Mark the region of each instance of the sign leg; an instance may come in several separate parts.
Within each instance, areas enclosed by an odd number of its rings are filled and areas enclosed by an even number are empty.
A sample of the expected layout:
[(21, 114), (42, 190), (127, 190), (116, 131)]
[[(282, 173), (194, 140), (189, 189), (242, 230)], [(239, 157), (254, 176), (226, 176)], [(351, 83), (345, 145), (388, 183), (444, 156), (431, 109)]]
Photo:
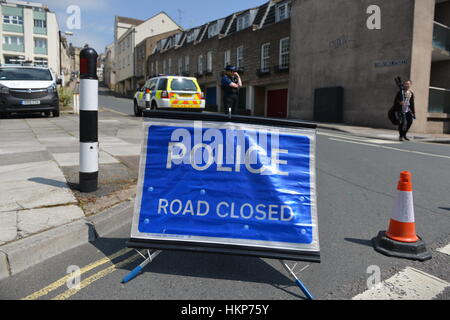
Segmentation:
[(280, 261), (283, 266), (293, 278), (294, 278), (297, 285), (309, 300), (314, 300), (314, 298), (307, 288), (306, 287), (294, 272), (293, 269), (290, 268), (285, 261), (281, 260)]
[[(123, 278), (122, 283), (126, 283), (130, 281), (136, 277), (143, 269), (149, 263), (153, 261), (153, 259), (161, 253), (161, 251), (155, 251), (152, 253), (151, 254), (149, 250), (147, 250), (148, 256), (141, 264), (134, 269), (128, 274)], [(137, 252), (142, 255), (139, 251)]]

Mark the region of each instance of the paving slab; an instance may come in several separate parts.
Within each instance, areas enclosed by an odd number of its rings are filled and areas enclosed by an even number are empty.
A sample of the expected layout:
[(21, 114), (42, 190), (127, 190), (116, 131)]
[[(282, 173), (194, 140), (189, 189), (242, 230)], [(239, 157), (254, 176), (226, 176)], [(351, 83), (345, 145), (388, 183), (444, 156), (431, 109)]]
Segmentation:
[(80, 207), (76, 205), (71, 205), (67, 206), (61, 206), (48, 208), (24, 210), (17, 212), (17, 226), (19, 230), (19, 236), (24, 237), (55, 227), (83, 218), (84, 214)]
[[(77, 153), (57, 153), (53, 154), (53, 156), (60, 167), (77, 166), (79, 166), (79, 152), (75, 152)], [(102, 164), (111, 164), (118, 163), (120, 162), (109, 154), (103, 151), (99, 151), (99, 163)]]
[(15, 211), (10, 211), (8, 212), (0, 212), (0, 243), (3, 243), (11, 241), (16, 239), (17, 237), (17, 212)]
[(4, 166), (7, 165), (36, 162), (40, 162), (52, 160), (50, 154), (46, 151), (39, 151), (35, 152), (31, 152), (9, 153), (4, 154), (0, 153), (0, 165)]
[(141, 145), (136, 145), (128, 144), (130, 145), (118, 146), (100, 146), (101, 149), (114, 156), (127, 156), (140, 155), (141, 151)]
[(0, 181), (3, 181), (0, 185), (0, 212), (25, 209), (29, 209), (38, 207), (60, 205), (64, 204), (75, 203), (76, 199), (68, 186), (65, 178), (61, 170), (57, 165), (55, 161), (39, 162), (0, 166)]

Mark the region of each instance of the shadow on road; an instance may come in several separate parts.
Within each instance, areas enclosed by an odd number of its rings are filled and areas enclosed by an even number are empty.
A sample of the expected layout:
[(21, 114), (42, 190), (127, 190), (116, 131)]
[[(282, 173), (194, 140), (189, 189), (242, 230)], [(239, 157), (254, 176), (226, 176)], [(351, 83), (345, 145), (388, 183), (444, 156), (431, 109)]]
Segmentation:
[(344, 238), (344, 240), (361, 245), (372, 247), (373, 247), (373, 243), (372, 240), (361, 239), (351, 238)]
[[(200, 253), (177, 251), (162, 251), (150, 264), (145, 267), (143, 273), (149, 272), (159, 274), (165, 274), (186, 277), (193, 277), (237, 281), (263, 283), (271, 285), (280, 290), (282, 290), (300, 299), (305, 298), (289, 289), (298, 290), (295, 286), (295, 282), (273, 267), (260, 258), (240, 256)], [(119, 238), (99, 238), (91, 244), (108, 256), (126, 247), (126, 241), (129, 239)], [(142, 258), (119, 269), (131, 271), (144, 260)], [(126, 258), (121, 256), (117, 261), (113, 260), (114, 264)], [(132, 256), (135, 252), (129, 252), (126, 257)]]
[(450, 211), (450, 208), (444, 207), (439, 207), (439, 209), (444, 210)]

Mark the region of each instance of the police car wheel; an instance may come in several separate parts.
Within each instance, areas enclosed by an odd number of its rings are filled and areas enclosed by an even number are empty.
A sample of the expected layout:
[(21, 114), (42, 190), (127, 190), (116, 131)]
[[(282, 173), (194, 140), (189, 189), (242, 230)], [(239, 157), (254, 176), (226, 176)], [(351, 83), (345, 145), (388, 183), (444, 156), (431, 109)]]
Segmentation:
[(158, 107), (155, 101), (153, 101), (151, 105), (151, 110), (157, 110), (158, 108)]
[(134, 113), (136, 117), (141, 117), (142, 115), (142, 110), (140, 110), (137, 104), (136, 100), (134, 100)]

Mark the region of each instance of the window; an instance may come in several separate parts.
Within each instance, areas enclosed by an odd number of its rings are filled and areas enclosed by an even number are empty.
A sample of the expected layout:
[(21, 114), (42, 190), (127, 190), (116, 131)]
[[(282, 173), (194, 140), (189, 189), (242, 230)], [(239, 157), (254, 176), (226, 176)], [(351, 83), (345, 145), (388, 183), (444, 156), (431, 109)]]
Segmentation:
[(291, 5), (291, 3), (289, 2), (283, 2), (285, 3), (278, 4), (276, 7), (276, 22), (278, 22), (286, 19), (290, 17)]
[(6, 24), (23, 25), (23, 17), (21, 16), (5, 16), (7, 15), (3, 16), (3, 23)]
[(48, 67), (48, 60), (45, 58), (36, 58), (34, 59), (35, 65), (35, 66), (44, 67)]
[(207, 72), (212, 73), (213, 69), (212, 53), (211, 51), (207, 53)]
[(266, 43), (262, 45), (261, 50), (261, 71), (266, 72), (270, 70), (268, 70), (270, 67), (270, 43)]
[(47, 40), (42, 38), (35, 38), (34, 40), (35, 46), (36, 48), (40, 48), (45, 49), (47, 48)]
[(23, 45), (23, 37), (13, 36), (4, 36), (3, 40), (3, 44), (14, 45)]
[(181, 78), (177, 78), (179, 79), (173, 79), (170, 86), (171, 88), (169, 89), (176, 91), (188, 91), (197, 92), (197, 87), (194, 81), (189, 79)]
[(163, 60), (163, 74), (167, 74), (167, 61), (165, 60)]
[[(20, 64), (24, 61), (24, 57), (22, 56), (12, 56), (6, 55), (4, 56), (5, 62), (5, 64)], [(4, 80), (6, 79), (1, 79), (0, 77), (0, 80)]]
[(159, 72), (159, 66), (157, 65), (159, 65), (157, 60), (155, 63), (155, 72), (158, 76)]
[(190, 43), (194, 41), (195, 39), (195, 31), (190, 31), (187, 36), (187, 42)]
[(244, 48), (245, 47), (241, 46), (237, 48), (236, 62), (236, 66), (239, 71), (243, 66), (244, 54)]
[(151, 80), (149, 84), (148, 89), (152, 91), (155, 90), (157, 82), (158, 79), (155, 79)]
[(157, 90), (167, 90), (167, 85), (168, 79), (166, 78), (162, 78), (164, 79), (160, 79), (159, 81)]
[(183, 71), (183, 58), (179, 58), (178, 61), (178, 74), (181, 75)]
[(154, 62), (152, 62), (151, 65), (151, 69), (150, 72), (152, 76), (154, 73)]
[(170, 57), (168, 60), (168, 73), (170, 74), (172, 71), (172, 60)]
[(185, 72), (189, 73), (190, 71), (190, 60), (189, 56), (185, 56)]
[(237, 31), (243, 30), (244, 29), (250, 26), (250, 15), (251, 14), (247, 13), (243, 15), (242, 15), (237, 18)]
[(218, 24), (216, 23), (214, 23), (208, 27), (208, 38), (211, 38), (217, 35), (218, 33)]
[(47, 28), (47, 24), (46, 20), (44, 20), (34, 19), (34, 27), (39, 28)]
[(280, 68), (281, 68), (285, 69), (289, 67), (289, 57), (290, 41), (289, 37), (280, 40), (280, 47), (279, 64)]
[(200, 55), (198, 58), (198, 70), (197, 70), (199, 74), (202, 74), (203, 72), (203, 55)]
[(48, 81), (52, 81), (52, 73), (48, 70), (32, 68), (8, 68), (0, 69), (0, 80), (22, 81), (25, 80)]
[(230, 64), (231, 60), (231, 52), (230, 50), (226, 50), (224, 53), (224, 67), (225, 67)]

